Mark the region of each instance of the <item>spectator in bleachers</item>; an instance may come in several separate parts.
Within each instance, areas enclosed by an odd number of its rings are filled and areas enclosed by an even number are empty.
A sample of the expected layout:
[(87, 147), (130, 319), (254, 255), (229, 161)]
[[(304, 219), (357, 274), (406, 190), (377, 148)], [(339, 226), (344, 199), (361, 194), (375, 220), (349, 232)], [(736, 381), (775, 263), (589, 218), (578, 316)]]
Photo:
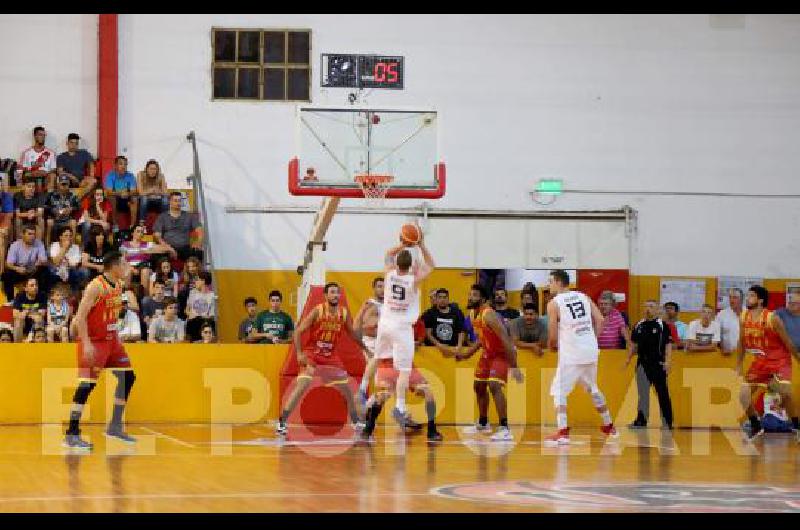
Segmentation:
[(106, 200), (105, 192), (101, 187), (94, 190), (90, 202), (82, 212), (79, 224), (81, 225), (83, 248), (85, 249), (88, 242), (91, 240), (90, 233), (95, 226), (100, 228), (107, 236), (110, 234), (111, 226), (112, 207), (110, 202)]
[(152, 284), (152, 290), (149, 295), (143, 298), (141, 305), (141, 316), (145, 326), (145, 332), (149, 327), (153, 319), (163, 314), (165, 301), (164, 286), (163, 282), (158, 280)]
[(786, 303), (786, 307), (777, 309), (776, 313), (783, 323), (787, 333), (796, 348), (800, 351), (800, 293), (790, 292), (787, 296)]
[(91, 228), (84, 244), (84, 250), (82, 254), (82, 265), (84, 269), (88, 271), (88, 280), (92, 279), (104, 271), (104, 257), (106, 253), (113, 249), (108, 240), (106, 233), (101, 225), (93, 225)]
[(674, 302), (666, 302), (663, 307), (665, 320), (676, 329), (679, 341), (676, 343), (676, 347), (682, 348), (686, 339), (688, 328), (687, 324), (678, 319), (680, 309), (678, 304)]
[(2, 328), (4, 329), (0, 329), (0, 343), (13, 343), (14, 341), (13, 333), (10, 329)]
[(45, 146), (46, 132), (43, 126), (38, 126), (33, 129), (33, 145), (22, 152), (17, 170), (18, 174), (18, 181), (27, 175), (32, 181), (40, 183), (37, 187), (39, 192), (52, 191), (54, 183), (47, 184), (49, 175), (55, 176), (57, 158), (55, 152)]
[(43, 326), (46, 318), (47, 300), (44, 294), (40, 292), (37, 280), (35, 278), (31, 278), (26, 281), (23, 291), (14, 298), (13, 311), (15, 342), (18, 342), (29, 333), (34, 326)]
[(524, 291), (524, 289), (521, 293), (521, 306), (523, 307), (528, 304), (532, 304), (537, 307), (537, 313), (538, 311), (538, 299), (535, 291)]
[(687, 351), (702, 352), (714, 351), (718, 348), (720, 340), (720, 328), (719, 323), (714, 320), (714, 312), (712, 307), (705, 303), (702, 308), (701, 318), (693, 320), (688, 327), (686, 342), (686, 347)]
[(215, 321), (216, 313), (216, 295), (211, 289), (211, 275), (207, 272), (201, 272), (195, 282), (194, 287), (189, 295), (187, 303), (187, 311), (186, 332), (188, 340), (192, 342), (200, 339), (200, 329), (204, 324), (209, 323), (213, 326)]
[(49, 275), (47, 254), (43, 243), (36, 238), (36, 229), (32, 226), (26, 226), (22, 229), (21, 238), (11, 244), (7, 254), (5, 270), (2, 275), (3, 287), (6, 297), (9, 301), (14, 299), (14, 288), (16, 283), (33, 278), (37, 280), (37, 289), (40, 285), (45, 292), (47, 288)]
[(616, 307), (616, 301), (611, 291), (603, 291), (598, 300), (598, 307), (604, 318), (603, 327), (598, 336), (598, 346), (602, 349), (627, 349), (627, 345), (630, 340), (630, 332), (622, 314)]
[(120, 311), (117, 326), (119, 338), (123, 342), (138, 342), (142, 340), (142, 336), (140, 320), (138, 313), (131, 306), (132, 301), (130, 292), (122, 295), (122, 308)]
[(522, 315), (510, 322), (511, 337), (517, 348), (530, 350), (535, 354), (539, 356), (543, 355), (546, 344), (548, 334), (546, 329), (539, 318), (538, 310), (534, 304), (529, 303), (524, 306)]
[(62, 227), (70, 227), (73, 233), (76, 234), (77, 224), (75, 214), (80, 211), (80, 207), (78, 198), (69, 188), (69, 178), (65, 175), (58, 177), (56, 190), (48, 194), (43, 206), (46, 219), (46, 229), (45, 242), (48, 247), (54, 232), (58, 232)]
[(238, 331), (238, 341), (244, 343), (255, 343), (260, 342), (260, 339), (250, 336), (252, 331), (255, 329), (256, 318), (258, 313), (258, 303), (255, 297), (249, 296), (244, 301), (244, 305), (247, 315), (247, 317), (241, 321)]
[(191, 256), (186, 260), (178, 283), (177, 298), (179, 306), (179, 315), (182, 319), (186, 317), (186, 307), (189, 293), (191, 290), (199, 273), (203, 271), (202, 265), (199, 259), (195, 256)]
[(40, 194), (36, 192), (36, 186), (33, 180), (25, 178), (22, 191), (16, 193), (14, 198), (16, 215), (15, 226), (17, 236), (22, 232), (22, 227), (27, 224), (34, 225), (36, 229), (36, 238), (42, 240), (44, 233), (44, 197)]
[(73, 291), (78, 291), (86, 281), (89, 274), (87, 270), (82, 267), (82, 256), (78, 245), (74, 243), (74, 235), (72, 229), (68, 226), (63, 226), (57, 234), (58, 241), (53, 241), (49, 248), (50, 262), (51, 283), (62, 282), (68, 283)]
[(131, 236), (131, 240), (123, 242), (120, 246), (120, 250), (128, 263), (132, 269), (131, 276), (138, 280), (143, 289), (145, 297), (149, 294), (151, 274), (152, 274), (151, 256), (165, 252), (167, 250), (162, 246), (142, 239), (145, 234), (145, 226), (139, 225), (134, 226)]
[(46, 316), (47, 322), (45, 327), (48, 342), (67, 342), (70, 340), (69, 333), (69, 325), (72, 314), (72, 310), (66, 299), (64, 290), (61, 285), (52, 289), (50, 299), (47, 305), (47, 311)]
[(166, 244), (177, 254), (178, 258), (185, 261), (189, 256), (196, 256), (202, 260), (202, 234), (193, 241), (191, 236), (200, 225), (195, 215), (182, 211), (181, 207), (182, 195), (178, 192), (172, 192), (169, 197), (169, 209), (158, 216), (153, 228), (155, 238), (158, 243)]
[(144, 170), (138, 173), (137, 178), (137, 183), (139, 194), (139, 211), (140, 219), (145, 219), (149, 210), (155, 209), (158, 214), (165, 212), (169, 206), (168, 190), (165, 177), (161, 171), (159, 163), (155, 160), (149, 160), (146, 164)]
[(436, 305), (426, 313), (425, 324), (428, 340), (444, 354), (449, 355), (454, 352), (453, 348), (460, 348), (464, 343), (465, 336), (464, 329), (464, 314), (458, 307), (451, 304), (448, 290), (444, 288), (439, 288), (436, 293)]
[(163, 315), (157, 316), (152, 319), (148, 329), (148, 342), (153, 343), (173, 343), (184, 342), (185, 338), (185, 325), (184, 321), (178, 318), (178, 308), (176, 298), (167, 296), (164, 300), (164, 311)]
[(76, 133), (70, 133), (67, 137), (67, 151), (59, 154), (56, 160), (56, 164), (59, 177), (66, 176), (70, 183), (70, 187), (80, 188), (84, 190), (84, 194), (92, 189), (97, 183), (94, 177), (95, 161), (91, 154), (86, 149), (79, 149), (80, 136)]
[(13, 195), (7, 191), (8, 185), (8, 178), (0, 178), (0, 274), (4, 271), (6, 250), (11, 234), (12, 225), (15, 209)]
[(740, 319), (743, 307), (744, 292), (738, 288), (732, 288), (728, 290), (728, 298), (729, 306), (718, 313), (716, 320), (720, 326), (720, 346), (723, 354), (729, 355), (736, 350), (739, 341)]
[(282, 299), (281, 291), (274, 290), (269, 293), (269, 302), (270, 306), (269, 310), (262, 311), (257, 315), (254, 327), (249, 336), (257, 342), (271, 344), (288, 344), (292, 341), (294, 330), (294, 325), (291, 317), (281, 309)]
[(206, 322), (201, 328), (200, 333), (201, 339), (194, 342), (202, 344), (211, 344), (217, 342), (214, 332), (213, 326)]
[(136, 179), (132, 173), (127, 170), (128, 161), (125, 156), (120, 155), (115, 158), (114, 168), (105, 177), (103, 181), (103, 187), (106, 191), (110, 199), (112, 206), (112, 222), (115, 227), (120, 228), (119, 217), (119, 213), (130, 213), (130, 226), (136, 225), (138, 217), (138, 192)]
[(29, 343), (46, 343), (47, 341), (45, 328), (39, 325), (33, 327), (24, 342)]
[(152, 289), (152, 285), (156, 280), (160, 280), (164, 285), (164, 291), (166, 295), (177, 298), (179, 277), (178, 273), (174, 270), (170, 261), (168, 258), (161, 258), (158, 262), (154, 271), (150, 277), (150, 285), (149, 289)]
[(508, 291), (504, 288), (499, 288), (494, 291), (494, 308), (497, 313), (501, 315), (506, 326), (508, 329), (510, 321), (514, 320), (520, 317), (520, 313), (517, 309), (509, 307), (508, 300)]

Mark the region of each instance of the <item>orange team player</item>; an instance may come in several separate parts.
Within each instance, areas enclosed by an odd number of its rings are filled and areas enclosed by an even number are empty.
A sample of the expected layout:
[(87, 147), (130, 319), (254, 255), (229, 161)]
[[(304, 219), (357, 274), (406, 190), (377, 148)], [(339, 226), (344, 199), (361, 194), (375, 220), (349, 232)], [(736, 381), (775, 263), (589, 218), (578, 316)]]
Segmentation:
[(118, 336), (117, 324), (122, 306), (122, 281), (128, 271), (127, 263), (120, 252), (110, 251), (104, 255), (104, 272), (87, 285), (72, 324), (72, 334), (77, 337), (77, 358), (79, 383), (74, 395), (69, 424), (64, 443), (65, 447), (78, 450), (92, 450), (92, 444), (81, 439), (79, 424), (83, 409), (96, 383), (100, 371), (104, 368), (112, 369), (118, 380), (115, 396), (113, 415), (105, 434), (127, 443), (136, 443), (135, 439), (124, 432), (122, 424), (122, 417), (135, 377), (129, 358)]
[(752, 394), (760, 387), (766, 387), (775, 376), (777, 377), (777, 388), (786, 411), (793, 416), (792, 391), (792, 356), (800, 360), (797, 350), (787, 333), (782, 320), (775, 314), (766, 308), (768, 301), (768, 292), (763, 286), (755, 285), (748, 290), (746, 300), (746, 310), (741, 313), (740, 339), (737, 351), (737, 374), (742, 377), (744, 353), (749, 353), (755, 357), (746, 374), (740, 392), (740, 401), (750, 420), (750, 432), (748, 438), (753, 439), (764, 432), (752, 403)]
[(488, 418), (489, 391), (493, 397), (499, 420), (499, 427), (491, 437), (491, 441), (509, 441), (513, 440), (507, 421), (507, 404), (503, 389), (510, 371), (517, 382), (523, 382), (523, 376), (517, 366), (517, 352), (502, 320), (487, 301), (486, 290), (480, 285), (476, 284), (471, 287), (468, 302), (469, 315), (479, 339), (463, 351), (456, 354), (457, 362), (470, 357), (480, 348), (484, 349), (475, 371), (474, 389), (479, 409), (479, 421), (475, 426), (469, 427), (464, 431), (469, 434), (489, 431)]
[[(325, 285), (324, 290), (326, 301), (317, 305), (299, 324), (294, 334), (294, 342), (297, 359), (302, 371), (297, 377), (297, 384), (288, 397), (286, 405), (282, 411), (276, 429), (277, 434), (283, 436), (288, 432), (286, 421), (311, 384), (314, 375), (320, 375), (325, 385), (335, 387), (345, 398), (351, 420), (358, 431), (364, 426), (359, 420), (359, 414), (356, 408), (353, 395), (348, 385), (349, 377), (341, 360), (335, 351), (342, 330), (346, 331), (360, 347), (366, 358), (366, 347), (353, 329), (351, 318), (346, 309), (339, 305), (340, 291), (338, 284), (332, 282)], [(307, 341), (302, 345), (302, 335), (309, 330)]]

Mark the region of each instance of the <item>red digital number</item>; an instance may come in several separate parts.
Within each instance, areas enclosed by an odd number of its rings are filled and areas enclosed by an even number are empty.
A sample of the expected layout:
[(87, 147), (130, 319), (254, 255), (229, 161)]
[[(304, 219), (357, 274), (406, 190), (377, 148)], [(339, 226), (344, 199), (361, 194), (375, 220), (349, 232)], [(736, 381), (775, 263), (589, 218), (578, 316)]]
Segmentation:
[(387, 67), (386, 63), (379, 62), (375, 64), (374, 71), (374, 78), (375, 82), (382, 82), (386, 81), (386, 73)]
[(388, 77), (387, 75), (387, 81), (391, 83), (396, 83), (398, 80), (398, 73), (396, 69), (398, 65), (398, 62), (388, 63), (387, 68)]

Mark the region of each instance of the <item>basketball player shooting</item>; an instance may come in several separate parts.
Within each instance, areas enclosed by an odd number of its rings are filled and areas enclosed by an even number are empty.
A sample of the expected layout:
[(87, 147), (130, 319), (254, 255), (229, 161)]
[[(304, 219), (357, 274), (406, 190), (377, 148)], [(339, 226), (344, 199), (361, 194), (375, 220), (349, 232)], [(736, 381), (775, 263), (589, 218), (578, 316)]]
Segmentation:
[[(393, 415), (405, 428), (410, 420), (406, 406), (406, 394), (409, 388), (415, 348), (413, 326), (419, 317), (419, 286), (431, 273), (435, 266), (433, 259), (424, 243), (421, 230), (416, 224), (412, 225), (407, 224), (402, 227), (400, 238), (401, 244), (388, 250), (385, 257), (384, 306), (379, 318), (376, 342), (376, 355), (380, 358), (392, 356), (394, 369), (399, 372), (395, 389), (396, 402)], [(412, 264), (412, 256), (408, 248), (417, 245), (423, 257), (423, 262), (419, 264)]]
[(517, 367), (517, 352), (501, 316), (488, 303), (486, 291), (483, 286), (476, 284), (471, 287), (468, 302), (469, 315), (479, 339), (454, 356), (458, 361), (470, 358), (479, 348), (483, 350), (474, 374), (474, 389), (479, 410), (479, 420), (477, 424), (464, 430), (466, 434), (475, 434), (489, 431), (488, 416), (489, 391), (493, 398), (499, 420), (498, 430), (490, 437), (491, 441), (512, 441), (513, 437), (509, 429), (507, 419), (507, 402), (504, 391), (509, 371), (518, 383), (523, 383), (523, 376)]
[(549, 290), (554, 295), (547, 305), (549, 347), (558, 353), (558, 363), (556, 373), (551, 386), (551, 390), (557, 413), (557, 431), (545, 438), (544, 444), (548, 446), (569, 445), (569, 429), (567, 421), (567, 399), (576, 383), (581, 383), (590, 394), (593, 403), (602, 420), (601, 432), (610, 438), (617, 438), (618, 434), (613, 424), (605, 398), (597, 384), (597, 370), (599, 351), (597, 336), (602, 330), (604, 319), (599, 309), (591, 299), (582, 292), (569, 290), (569, 274), (563, 270), (555, 270), (550, 273)]
[(79, 425), (83, 410), (89, 396), (95, 387), (101, 370), (105, 368), (112, 369), (118, 381), (115, 394), (113, 415), (105, 434), (109, 437), (128, 443), (136, 443), (135, 439), (124, 432), (122, 424), (122, 417), (135, 377), (129, 358), (118, 336), (117, 324), (122, 304), (122, 282), (129, 272), (127, 263), (120, 252), (110, 251), (104, 257), (104, 272), (87, 285), (72, 324), (72, 334), (77, 337), (77, 358), (79, 383), (75, 391), (64, 446), (71, 449), (90, 451), (94, 446), (81, 438)]
[[(296, 385), (289, 396), (280, 416), (275, 432), (281, 437), (288, 433), (287, 421), (289, 416), (309, 388), (315, 375), (321, 376), (324, 384), (338, 390), (345, 399), (352, 423), (357, 431), (363, 427), (349, 385), (349, 376), (340, 357), (336, 354), (336, 346), (343, 330), (349, 334), (362, 350), (367, 360), (366, 347), (353, 329), (351, 318), (347, 310), (339, 305), (340, 291), (338, 284), (331, 282), (324, 286), (325, 302), (318, 304), (299, 324), (294, 334), (294, 345), (301, 372), (296, 379)], [(310, 330), (306, 343), (302, 343), (303, 334)]]

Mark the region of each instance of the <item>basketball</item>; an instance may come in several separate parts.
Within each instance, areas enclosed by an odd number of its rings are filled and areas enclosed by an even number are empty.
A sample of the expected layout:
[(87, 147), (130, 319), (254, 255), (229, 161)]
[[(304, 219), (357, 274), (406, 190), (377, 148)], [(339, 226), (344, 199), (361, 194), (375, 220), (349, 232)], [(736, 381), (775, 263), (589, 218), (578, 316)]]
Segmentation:
[(414, 224), (406, 223), (401, 228), (400, 235), (400, 239), (403, 244), (407, 246), (413, 246), (419, 243), (422, 235), (420, 230), (418, 226)]

